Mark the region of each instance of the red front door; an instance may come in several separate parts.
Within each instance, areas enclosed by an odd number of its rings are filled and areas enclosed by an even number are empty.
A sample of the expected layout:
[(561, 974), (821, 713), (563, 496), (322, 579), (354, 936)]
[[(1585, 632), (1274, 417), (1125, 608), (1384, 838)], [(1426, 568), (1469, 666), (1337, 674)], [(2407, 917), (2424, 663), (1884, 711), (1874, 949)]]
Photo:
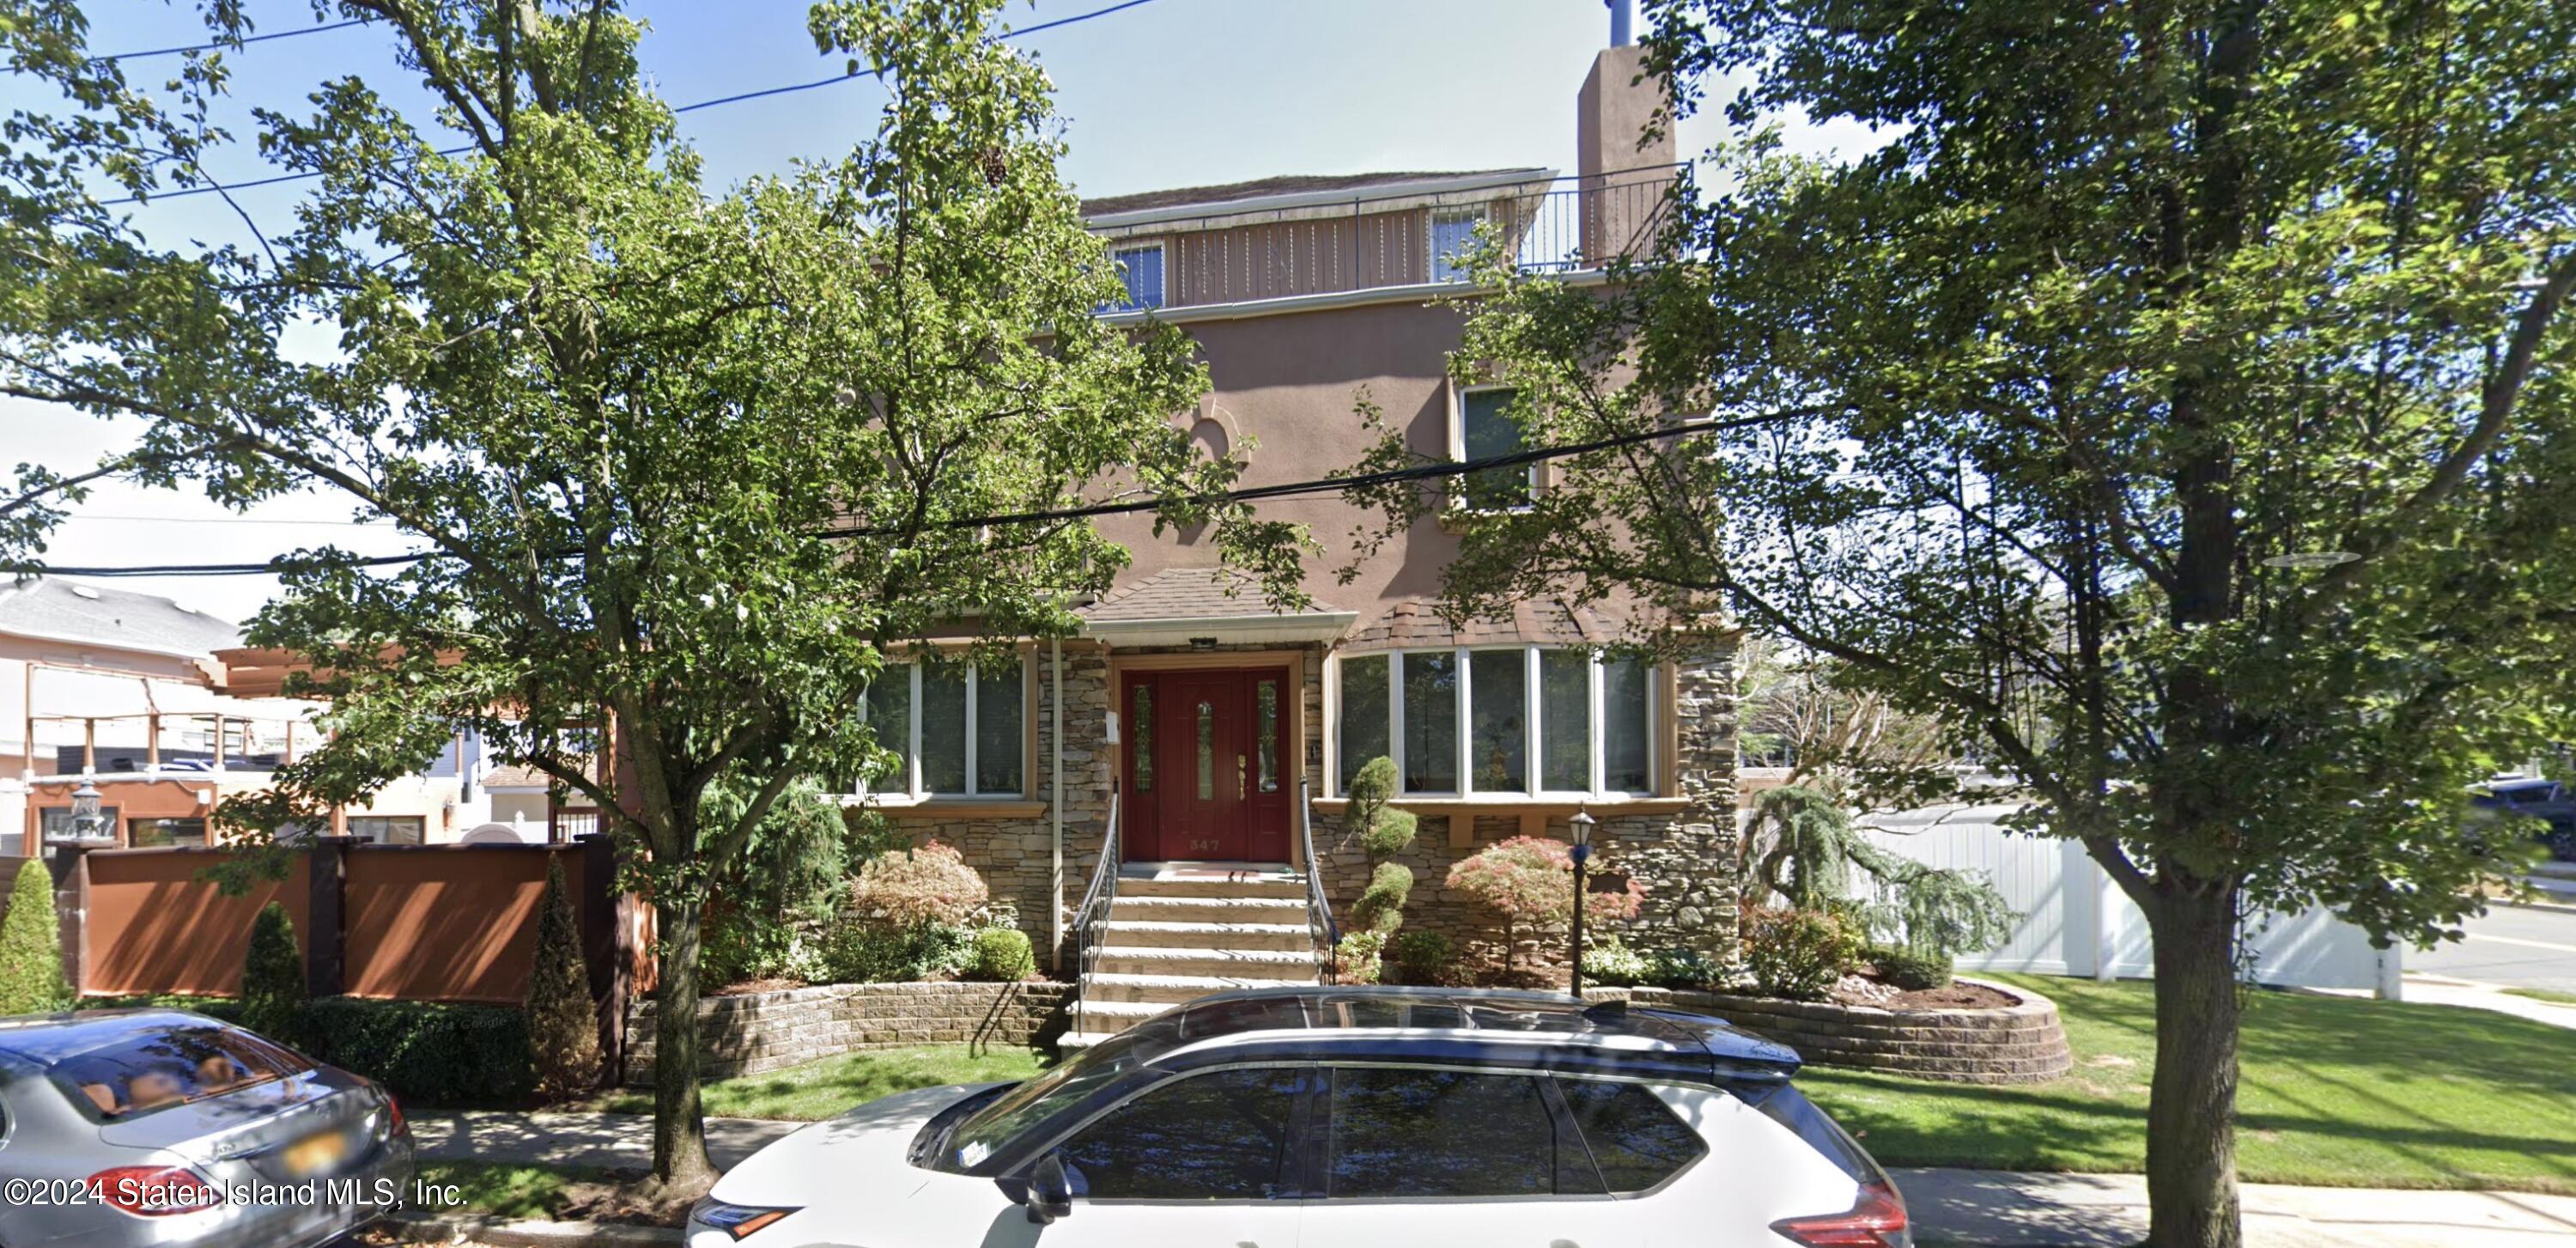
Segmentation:
[(1131, 673), (1125, 681), (1121, 720), (1129, 726), (1125, 748), (1126, 809), (1122, 812), (1128, 859), (1142, 861), (1205, 860), (1283, 862), (1287, 860), (1286, 687), (1284, 670), (1266, 669)]

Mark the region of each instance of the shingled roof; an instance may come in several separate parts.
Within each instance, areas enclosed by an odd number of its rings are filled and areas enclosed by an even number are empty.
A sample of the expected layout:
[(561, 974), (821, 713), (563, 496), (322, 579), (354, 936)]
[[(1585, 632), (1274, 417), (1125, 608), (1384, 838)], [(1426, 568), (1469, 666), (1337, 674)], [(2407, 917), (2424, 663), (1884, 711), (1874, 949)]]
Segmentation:
[(1475, 619), (1454, 627), (1442, 617), (1435, 599), (1408, 599), (1395, 603), (1368, 625), (1352, 633), (1343, 643), (1343, 650), (1359, 652), (1397, 648), (1510, 644), (1570, 645), (1604, 645), (1618, 640), (1621, 629), (1592, 610), (1574, 608), (1553, 597), (1516, 601), (1509, 619)]
[(208, 657), (216, 650), (239, 644), (239, 630), (233, 623), (199, 613), (168, 598), (50, 577), (15, 583), (0, 577), (0, 633), (11, 634), (160, 654)]
[[(1176, 619), (1204, 619), (1281, 615), (1264, 599), (1258, 586), (1245, 573), (1219, 568), (1171, 568), (1114, 591), (1077, 613), (1094, 623)], [(1318, 604), (1316, 611), (1331, 610)]]

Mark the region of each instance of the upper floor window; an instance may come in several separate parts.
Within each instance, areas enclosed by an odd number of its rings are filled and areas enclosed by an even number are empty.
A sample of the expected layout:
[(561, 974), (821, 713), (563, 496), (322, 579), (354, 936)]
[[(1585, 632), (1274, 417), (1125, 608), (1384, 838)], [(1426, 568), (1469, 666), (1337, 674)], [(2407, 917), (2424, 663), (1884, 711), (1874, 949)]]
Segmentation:
[(1330, 732), (1337, 792), (1346, 793), (1352, 776), (1370, 759), (1384, 755), (1396, 762), (1402, 791), (1406, 794), (1613, 797), (1654, 793), (1653, 750), (1656, 708), (1650, 664), (1635, 658), (1604, 659), (1586, 650), (1523, 646), (1503, 648), (1443, 647), (1346, 656), (1336, 659), (1338, 711)]
[(897, 755), (898, 769), (865, 790), (899, 798), (954, 796), (1019, 798), (1026, 794), (1026, 680), (1024, 663), (985, 668), (963, 662), (887, 663), (863, 702), (876, 745)]
[[(1513, 408), (1518, 392), (1510, 387), (1461, 387), (1454, 392), (1452, 442), (1457, 459), (1469, 461), (1516, 453), (1526, 449), (1526, 441)], [(1475, 511), (1506, 511), (1529, 507), (1539, 485), (1539, 464), (1531, 464), (1483, 469), (1461, 477), (1456, 497), (1463, 508)]]
[(1475, 242), (1475, 230), (1485, 217), (1482, 208), (1433, 208), (1429, 226), (1430, 279), (1435, 282), (1454, 282), (1467, 280)]
[(1117, 266), (1126, 294), (1124, 303), (1108, 311), (1125, 311), (1162, 307), (1166, 303), (1164, 243), (1113, 246), (1110, 250), (1111, 259)]

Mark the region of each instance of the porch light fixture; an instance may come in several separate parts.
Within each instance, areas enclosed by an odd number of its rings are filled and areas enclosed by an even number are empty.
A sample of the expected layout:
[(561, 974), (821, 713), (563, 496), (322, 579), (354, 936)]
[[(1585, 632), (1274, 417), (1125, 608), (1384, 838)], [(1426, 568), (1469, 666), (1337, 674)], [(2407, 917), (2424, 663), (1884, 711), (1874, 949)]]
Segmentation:
[(2270, 556), (2261, 561), (2264, 566), (2277, 569), (2316, 570), (2356, 561), (2362, 558), (2359, 554), (2347, 551), (2332, 550), (2327, 551), (2293, 552)]
[(101, 792), (92, 781), (86, 779), (73, 791), (72, 822), (74, 837), (84, 841), (98, 839), (102, 836), (104, 819), (101, 813)]
[(1578, 806), (1578, 810), (1568, 819), (1572, 845), (1570, 857), (1573, 865), (1572, 952), (1571, 993), (1579, 999), (1582, 995), (1582, 978), (1581, 957), (1584, 949), (1583, 912), (1586, 866), (1591, 850), (1591, 835), (1596, 822), (1586, 807)]

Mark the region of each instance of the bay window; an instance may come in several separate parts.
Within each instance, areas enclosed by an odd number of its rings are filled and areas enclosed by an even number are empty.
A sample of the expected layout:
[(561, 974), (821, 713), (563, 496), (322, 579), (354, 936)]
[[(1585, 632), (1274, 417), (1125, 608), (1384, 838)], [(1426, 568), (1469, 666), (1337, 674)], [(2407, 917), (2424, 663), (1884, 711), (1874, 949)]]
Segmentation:
[(897, 755), (896, 772), (866, 787), (866, 791), (897, 798), (973, 797), (1014, 799), (1025, 796), (1026, 680), (1023, 663), (984, 668), (961, 661), (887, 663), (864, 700), (864, 713), (878, 747)]
[(1347, 794), (1352, 777), (1369, 759), (1388, 755), (1397, 765), (1401, 793), (1420, 796), (1522, 798), (1610, 798), (1653, 794), (1656, 701), (1649, 663), (1635, 658), (1604, 658), (1584, 649), (1519, 646), (1418, 649), (1344, 656), (1335, 661), (1338, 710), (1333, 722), (1337, 794)]

